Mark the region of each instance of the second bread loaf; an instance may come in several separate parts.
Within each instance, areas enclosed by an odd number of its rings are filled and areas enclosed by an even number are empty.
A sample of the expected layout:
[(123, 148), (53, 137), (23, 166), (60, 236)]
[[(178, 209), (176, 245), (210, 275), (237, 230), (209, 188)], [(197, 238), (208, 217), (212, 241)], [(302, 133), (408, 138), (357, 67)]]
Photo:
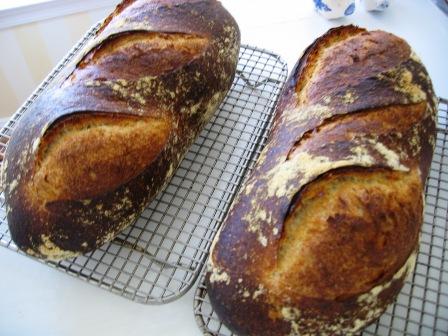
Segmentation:
[(376, 319), (396, 297), (415, 264), (424, 203), (423, 192), (431, 161), (435, 138), (436, 101), (430, 80), (424, 67), (405, 41), (389, 33), (348, 26), (331, 30), (312, 44), (294, 68), (281, 97), (272, 131), (255, 167), (232, 206), (211, 250), (207, 280), (208, 292), (214, 308), (225, 324), (239, 335), (346, 335), (356, 332)]

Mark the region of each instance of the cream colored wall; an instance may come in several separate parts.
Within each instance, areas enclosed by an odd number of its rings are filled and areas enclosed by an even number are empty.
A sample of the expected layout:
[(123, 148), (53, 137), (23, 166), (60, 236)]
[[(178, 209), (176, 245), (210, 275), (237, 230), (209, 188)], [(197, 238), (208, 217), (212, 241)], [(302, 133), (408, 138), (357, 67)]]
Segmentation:
[(7, 118), (16, 111), (53, 68), (85, 33), (90, 27), (104, 18), (112, 11), (114, 7), (106, 8), (28, 24), (14, 27), (0, 31), (0, 118)]

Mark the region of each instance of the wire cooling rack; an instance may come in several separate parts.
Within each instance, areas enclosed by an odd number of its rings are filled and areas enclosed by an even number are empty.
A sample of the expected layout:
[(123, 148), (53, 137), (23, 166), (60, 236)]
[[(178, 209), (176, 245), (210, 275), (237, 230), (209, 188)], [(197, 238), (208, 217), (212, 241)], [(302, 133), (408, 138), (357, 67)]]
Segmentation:
[[(272, 112), (287, 75), (286, 64), (276, 55), (264, 50), (248, 46), (241, 46), (236, 76), (230, 91), (220, 108), (189, 151), (167, 187), (146, 209), (138, 220), (111, 242), (84, 256), (55, 263), (45, 263), (76, 277), (138, 302), (155, 304), (173, 301), (190, 289), (200, 273), (206, 259), (211, 242), (246, 172), (253, 161), (252, 156), (258, 151), (272, 117)], [(0, 158), (5, 152), (8, 140), (17, 122), (35, 100), (51, 83), (54, 78), (95, 34), (98, 26), (91, 30), (58, 66), (0, 132)], [(0, 245), (18, 251), (10, 238), (6, 217), (3, 192), (0, 196)]]
[[(362, 335), (448, 335), (448, 329), (448, 197), (448, 100), (440, 99), (436, 146), (429, 177), (427, 183), (425, 212), (421, 235), (420, 247), (415, 270), (412, 276), (405, 284), (395, 303), (388, 308), (381, 318), (364, 330)], [(234, 336), (221, 322), (211, 306), (202, 275), (199, 285), (196, 290), (194, 302), (194, 314), (199, 327), (205, 335)]]

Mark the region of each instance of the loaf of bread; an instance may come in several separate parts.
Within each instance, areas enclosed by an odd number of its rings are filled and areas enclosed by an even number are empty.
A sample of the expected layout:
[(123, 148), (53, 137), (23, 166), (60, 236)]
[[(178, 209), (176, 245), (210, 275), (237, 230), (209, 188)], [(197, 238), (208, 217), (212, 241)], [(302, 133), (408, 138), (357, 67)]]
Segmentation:
[(217, 109), (230, 87), (235, 73), (239, 50), (240, 36), (236, 22), (217, 0), (124, 0), (104, 22), (93, 40), (85, 47), (77, 58), (58, 75), (50, 89), (41, 95), (19, 122), (8, 145), (3, 170), (8, 222), (12, 239), (20, 249), (31, 255), (55, 260), (72, 257), (90, 251), (111, 240), (122, 230), (131, 224), (169, 180), (189, 147)]
[(424, 187), (433, 154), (435, 138), (436, 101), (431, 82), (423, 65), (404, 40), (383, 31), (367, 31), (351, 25), (331, 30), (312, 44), (297, 63), (282, 93), (268, 141), (253, 170), (235, 200), (212, 246), (206, 277), (208, 292), (214, 309), (225, 324), (238, 335), (344, 335), (356, 332), (376, 319), (397, 296), (407, 276), (414, 268), (423, 213)]

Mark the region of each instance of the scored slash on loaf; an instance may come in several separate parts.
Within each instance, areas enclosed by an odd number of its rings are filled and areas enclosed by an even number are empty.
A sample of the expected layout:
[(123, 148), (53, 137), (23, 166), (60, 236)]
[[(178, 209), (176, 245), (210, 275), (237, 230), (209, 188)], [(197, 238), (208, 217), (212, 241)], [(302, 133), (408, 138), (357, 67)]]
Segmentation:
[(434, 149), (435, 136), (436, 100), (429, 77), (423, 65), (405, 41), (389, 33), (348, 26), (333, 29), (315, 41), (305, 52), (294, 68), (281, 96), (268, 140), (254, 168), (232, 205), (220, 231), (213, 242), (206, 275), (207, 290), (213, 307), (223, 322), (237, 335), (343, 335), (355, 333), (378, 318), (398, 294), (407, 276), (414, 268), (423, 214), (423, 192)]
[(7, 217), (11, 236), (18, 248), (33, 256), (54, 260), (72, 257), (91, 251), (114, 238), (119, 232), (131, 224), (170, 179), (185, 153), (223, 100), (234, 78), (240, 43), (240, 36), (237, 24), (227, 11), (216, 0), (124, 0), (104, 22), (93, 40), (83, 49), (78, 57), (58, 75), (50, 89), (40, 96), (19, 122), (8, 145), (2, 170), (7, 208)]

